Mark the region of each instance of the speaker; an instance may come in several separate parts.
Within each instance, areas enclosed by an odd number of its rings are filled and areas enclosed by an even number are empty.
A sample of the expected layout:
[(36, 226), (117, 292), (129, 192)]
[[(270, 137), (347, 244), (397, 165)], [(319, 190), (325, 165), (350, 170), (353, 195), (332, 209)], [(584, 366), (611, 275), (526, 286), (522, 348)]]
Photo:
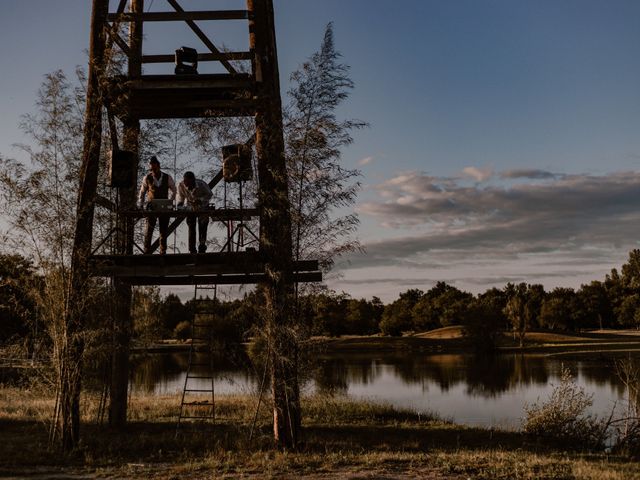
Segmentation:
[(197, 74), (198, 58), (198, 54), (196, 50), (192, 48), (183, 46), (175, 51), (175, 74), (181, 75), (184, 74)]
[(134, 188), (136, 183), (136, 174), (137, 162), (134, 152), (121, 150), (111, 152), (109, 176), (110, 188)]
[(226, 182), (231, 183), (251, 180), (253, 175), (252, 166), (252, 152), (251, 147), (241, 144), (235, 144), (222, 147), (223, 165), (223, 177)]

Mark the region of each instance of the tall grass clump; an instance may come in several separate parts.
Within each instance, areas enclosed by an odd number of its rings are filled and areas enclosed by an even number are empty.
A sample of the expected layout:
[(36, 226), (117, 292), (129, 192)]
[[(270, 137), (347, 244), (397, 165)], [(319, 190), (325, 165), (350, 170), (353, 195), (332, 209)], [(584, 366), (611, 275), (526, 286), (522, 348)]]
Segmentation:
[(592, 395), (587, 394), (583, 388), (576, 384), (569, 368), (562, 367), (560, 384), (555, 386), (549, 398), (545, 401), (525, 406), (525, 418), (523, 422), (523, 432), (536, 437), (550, 438), (568, 442), (573, 446), (594, 449), (604, 448), (609, 422), (586, 412), (593, 404)]

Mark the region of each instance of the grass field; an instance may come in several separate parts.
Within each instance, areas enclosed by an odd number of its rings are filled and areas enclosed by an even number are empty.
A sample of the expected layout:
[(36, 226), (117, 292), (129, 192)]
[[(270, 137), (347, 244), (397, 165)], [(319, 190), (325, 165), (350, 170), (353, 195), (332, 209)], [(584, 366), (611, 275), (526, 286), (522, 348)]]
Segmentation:
[(133, 396), (130, 405), (130, 422), (125, 432), (116, 432), (96, 423), (98, 399), (85, 395), (82, 402), (83, 428), (81, 445), (73, 454), (65, 456), (47, 446), (47, 432), (53, 401), (43, 391), (5, 387), (0, 390), (0, 477), (33, 478), (142, 478), (179, 479), (212, 478), (324, 478), (529, 479), (640, 479), (640, 465), (626, 458), (608, 455), (603, 452), (585, 452), (571, 449), (571, 445), (560, 445), (527, 437), (517, 432), (464, 427), (439, 420), (435, 417), (364, 402), (354, 402), (341, 397), (313, 397), (304, 399), (304, 435), (302, 447), (296, 452), (279, 452), (271, 444), (269, 408), (260, 409), (255, 437), (249, 442), (250, 425), (258, 399), (250, 396), (221, 397), (217, 400), (216, 425), (210, 430), (197, 430), (175, 437), (175, 423), (179, 398), (175, 396)]
[[(524, 347), (520, 349), (518, 340), (508, 333), (501, 334), (497, 343), (497, 350), (503, 352), (520, 351), (524, 352), (567, 353), (583, 351), (598, 352), (622, 350), (627, 351), (640, 350), (640, 331), (632, 330), (600, 330), (576, 333), (527, 332)], [(457, 353), (471, 351), (473, 349), (460, 326), (453, 326), (420, 333), (408, 334), (401, 337), (387, 337), (378, 335), (368, 336), (346, 336), (338, 338), (318, 337), (311, 341), (320, 346), (327, 352), (366, 351), (390, 351), (453, 352)]]

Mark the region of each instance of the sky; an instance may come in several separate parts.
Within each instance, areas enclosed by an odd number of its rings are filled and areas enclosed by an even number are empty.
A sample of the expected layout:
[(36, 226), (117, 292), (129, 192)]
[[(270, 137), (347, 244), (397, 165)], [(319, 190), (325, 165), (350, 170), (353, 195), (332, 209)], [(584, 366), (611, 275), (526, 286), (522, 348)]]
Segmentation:
[[(340, 259), (336, 273), (328, 277), (329, 287), (359, 297), (377, 296), (388, 302), (408, 288), (430, 289), (439, 279), (475, 293), (510, 282), (543, 283), (548, 290), (558, 286), (575, 287), (603, 276), (624, 262), (630, 249), (638, 247), (637, 233), (640, 222), (640, 53), (639, 1), (550, 0), (274, 0), (282, 87), (286, 92), (289, 74), (319, 47), (326, 24), (333, 21), (336, 44), (356, 86), (338, 116), (369, 121), (370, 128), (354, 133), (354, 144), (343, 151), (344, 165), (362, 170), (362, 190), (354, 208), (361, 218), (359, 237), (367, 252)], [(18, 127), (21, 115), (33, 111), (35, 95), (44, 74), (60, 68), (71, 74), (76, 65), (85, 65), (89, 34), (90, 0), (4, 0), (0, 24), (0, 53), (4, 61), (0, 81), (0, 155), (17, 158), (22, 154), (11, 145), (25, 141)], [(183, 44), (199, 46), (182, 30), (162, 30), (154, 25), (145, 31), (158, 53), (167, 53)], [(231, 26), (215, 30), (231, 49), (246, 47), (246, 31)], [(240, 0), (181, 0), (184, 8), (244, 8)], [(169, 10), (165, 0), (147, 0), (146, 9)]]

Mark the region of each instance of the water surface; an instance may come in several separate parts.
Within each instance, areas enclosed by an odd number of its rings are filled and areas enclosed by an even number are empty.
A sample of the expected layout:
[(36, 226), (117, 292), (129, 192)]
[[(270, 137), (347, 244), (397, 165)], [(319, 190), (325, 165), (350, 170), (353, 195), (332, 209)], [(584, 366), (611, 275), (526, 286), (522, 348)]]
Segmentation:
[[(524, 406), (548, 397), (554, 386), (559, 383), (563, 367), (569, 368), (576, 377), (576, 382), (593, 396), (592, 413), (607, 415), (616, 404), (623, 404), (626, 397), (625, 387), (615, 373), (614, 357), (600, 354), (588, 355), (536, 355), (506, 354), (481, 356), (466, 354), (401, 354), (368, 352), (355, 354), (322, 355), (304, 369), (305, 391), (336, 394), (388, 403), (420, 412), (434, 412), (441, 416), (463, 424), (515, 428), (520, 427)], [(137, 359), (132, 382), (133, 391), (161, 394), (180, 392), (183, 388), (188, 359), (187, 353), (153, 354)], [(254, 368), (243, 353), (234, 353), (216, 359), (215, 386), (216, 394), (254, 393), (259, 390), (263, 374), (260, 368)], [(634, 361), (640, 361), (640, 357), (636, 351)]]

